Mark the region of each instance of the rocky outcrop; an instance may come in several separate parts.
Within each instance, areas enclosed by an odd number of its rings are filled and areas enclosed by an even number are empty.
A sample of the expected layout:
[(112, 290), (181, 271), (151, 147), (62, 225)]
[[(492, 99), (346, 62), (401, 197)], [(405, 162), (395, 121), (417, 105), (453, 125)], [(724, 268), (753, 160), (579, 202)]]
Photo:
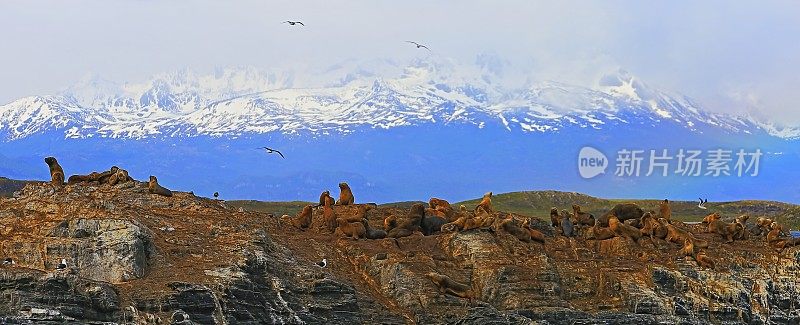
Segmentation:
[[(501, 229), (490, 228), (424, 236), (418, 233), (399, 239), (357, 240), (341, 238), (323, 229), (320, 212), (316, 212), (310, 229), (299, 230), (268, 215), (228, 208), (223, 201), (211, 200), (176, 191), (172, 198), (150, 194), (141, 182), (118, 185), (71, 184), (58, 191), (46, 185), (30, 184), (13, 198), (0, 199), (0, 254), (15, 261), (0, 267), (0, 323), (78, 323), (97, 322), (145, 324), (378, 324), (711, 324), (797, 324), (800, 320), (799, 249), (795, 247), (779, 253), (767, 247), (762, 237), (726, 244), (713, 235), (693, 230), (696, 237), (710, 242), (707, 254), (718, 262), (714, 269), (705, 268), (678, 253), (680, 246), (662, 240), (631, 242), (621, 237), (601, 241), (556, 236), (547, 223), (534, 219), (531, 225), (547, 235), (545, 243), (525, 243)], [(469, 286), (476, 297), (471, 300), (444, 293), (426, 275), (432, 271)], [(406, 215), (404, 208), (371, 208), (365, 216), (372, 227), (380, 228), (384, 215)], [(358, 207), (336, 206), (335, 213), (340, 216), (357, 213)], [(55, 269), (62, 258), (68, 261), (67, 269)], [(314, 264), (324, 258), (328, 264), (323, 268)]]

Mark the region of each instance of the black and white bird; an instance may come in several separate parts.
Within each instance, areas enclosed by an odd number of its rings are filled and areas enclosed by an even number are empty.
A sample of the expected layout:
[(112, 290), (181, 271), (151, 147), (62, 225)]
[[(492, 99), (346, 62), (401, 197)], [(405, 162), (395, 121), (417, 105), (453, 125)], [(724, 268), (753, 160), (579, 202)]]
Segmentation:
[(218, 192), (214, 192), (213, 195), (214, 198), (218, 198), (219, 197), (219, 193)]
[(258, 149), (262, 149), (266, 150), (266, 153), (270, 154), (275, 153), (279, 154), (281, 157), (285, 159), (285, 157), (280, 151), (266, 147), (256, 148)]
[(417, 49), (421, 48), (425, 48), (429, 51), (431, 50), (426, 46), (422, 44), (412, 41), (405, 41), (407, 42), (415, 45)]
[(293, 26), (293, 25), (297, 25), (298, 24), (302, 26), (306, 26), (300, 21), (287, 21), (289, 20), (286, 21), (283, 23), (287, 23)]
[(708, 208), (704, 206), (708, 201), (706, 200), (708, 199), (704, 200), (701, 198), (699, 198), (700, 202), (699, 201), (698, 208), (699, 208), (704, 210)]
[(67, 267), (67, 263), (65, 259), (62, 258), (61, 262), (58, 264), (56, 268), (59, 269), (59, 270), (64, 269)]
[(13, 265), (15, 264), (14, 260), (10, 257), (8, 257), (3, 260), (2, 265), (6, 265), (5, 266), (9, 265)]
[(323, 260), (319, 262), (316, 262), (315, 265), (319, 266), (317, 267), (325, 268), (327, 265), (327, 259), (325, 258), (323, 258)]

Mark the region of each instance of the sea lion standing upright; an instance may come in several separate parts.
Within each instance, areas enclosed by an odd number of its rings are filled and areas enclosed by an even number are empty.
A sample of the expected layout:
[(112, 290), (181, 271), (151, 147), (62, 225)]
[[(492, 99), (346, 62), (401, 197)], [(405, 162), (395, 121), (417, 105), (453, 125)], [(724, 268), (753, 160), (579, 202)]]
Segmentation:
[(151, 175), (149, 179), (148, 187), (149, 193), (169, 197), (173, 196), (173, 194), (170, 190), (165, 188), (158, 184), (158, 182), (156, 176)]
[(54, 187), (59, 188), (63, 187), (65, 178), (64, 172), (62, 168), (54, 157), (46, 157), (44, 160), (47, 164), (49, 166), (49, 170), (51, 178), (51, 183)]
[(659, 208), (659, 217), (664, 219), (668, 221), (671, 221), (671, 208), (668, 199), (665, 199), (660, 203)]
[(556, 207), (552, 207), (550, 211), (551, 226), (554, 228), (560, 228), (560, 218), (558, 210)]
[(336, 205), (350, 205), (354, 204), (354, 196), (348, 184), (344, 182), (340, 182), (342, 183), (339, 183), (340, 192), (340, 196), (339, 201), (336, 202)]
[(486, 193), (485, 193), (481, 201), (476, 207), (474, 211), (477, 213), (478, 210), (482, 208), (484, 211), (490, 214), (493, 213), (492, 200), (491, 201), (492, 196), (492, 192), (488, 192)]
[(567, 237), (573, 237), (575, 234), (574, 230), (574, 226), (571, 220), (570, 215), (566, 210), (562, 210), (561, 215), (561, 220), (560, 225), (562, 230), (562, 234)]

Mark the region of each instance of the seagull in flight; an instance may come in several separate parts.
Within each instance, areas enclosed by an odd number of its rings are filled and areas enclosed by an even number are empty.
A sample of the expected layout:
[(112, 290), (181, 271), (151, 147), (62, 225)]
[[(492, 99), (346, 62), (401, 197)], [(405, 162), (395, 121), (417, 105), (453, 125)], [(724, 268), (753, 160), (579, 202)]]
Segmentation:
[(708, 199), (704, 200), (701, 198), (699, 198), (700, 202), (699, 201), (698, 208), (699, 208), (704, 210), (708, 208), (704, 206), (707, 202), (707, 200)]
[(426, 46), (413, 41), (405, 41), (407, 42), (415, 45), (417, 49), (418, 48), (424, 48), (428, 50), (429, 51), (431, 50)]
[(304, 26), (306, 26), (300, 21), (288, 21), (288, 20), (283, 23), (287, 23), (293, 26), (297, 24)]
[(280, 155), (281, 157), (285, 159), (285, 157), (280, 151), (266, 147), (256, 148), (258, 149), (265, 149), (268, 154), (276, 153)]

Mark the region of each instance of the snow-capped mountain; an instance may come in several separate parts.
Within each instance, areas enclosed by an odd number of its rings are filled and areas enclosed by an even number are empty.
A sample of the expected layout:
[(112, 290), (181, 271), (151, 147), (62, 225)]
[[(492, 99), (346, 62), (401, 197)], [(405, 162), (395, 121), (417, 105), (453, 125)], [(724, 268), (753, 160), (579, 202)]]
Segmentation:
[(186, 70), (156, 76), (148, 82), (119, 84), (91, 76), (56, 95), (26, 97), (0, 107), (0, 134), (6, 142), (48, 131), (62, 130), (67, 138), (107, 137), (136, 139), (163, 137), (223, 136), (277, 132), (288, 134), (306, 133), (320, 135), (336, 133), (345, 134), (372, 128), (388, 129), (403, 126), (460, 123), (481, 128), (490, 125), (499, 125), (512, 132), (558, 132), (572, 128), (606, 129), (619, 125), (645, 125), (674, 124), (693, 132), (703, 133), (712, 130), (735, 133), (769, 134), (778, 137), (792, 139), (800, 137), (800, 129), (779, 127), (747, 117), (708, 113), (686, 97), (668, 94), (651, 88), (623, 70), (603, 77), (595, 88), (578, 87), (555, 82), (530, 82), (520, 85), (502, 84), (508, 73), (505, 61), (489, 56), (480, 56), (474, 65), (461, 65), (445, 59), (418, 60), (405, 65), (387, 61), (362, 63), (347, 62), (312, 73), (299, 73), (292, 71), (261, 71), (251, 68), (229, 68), (202, 75)]

